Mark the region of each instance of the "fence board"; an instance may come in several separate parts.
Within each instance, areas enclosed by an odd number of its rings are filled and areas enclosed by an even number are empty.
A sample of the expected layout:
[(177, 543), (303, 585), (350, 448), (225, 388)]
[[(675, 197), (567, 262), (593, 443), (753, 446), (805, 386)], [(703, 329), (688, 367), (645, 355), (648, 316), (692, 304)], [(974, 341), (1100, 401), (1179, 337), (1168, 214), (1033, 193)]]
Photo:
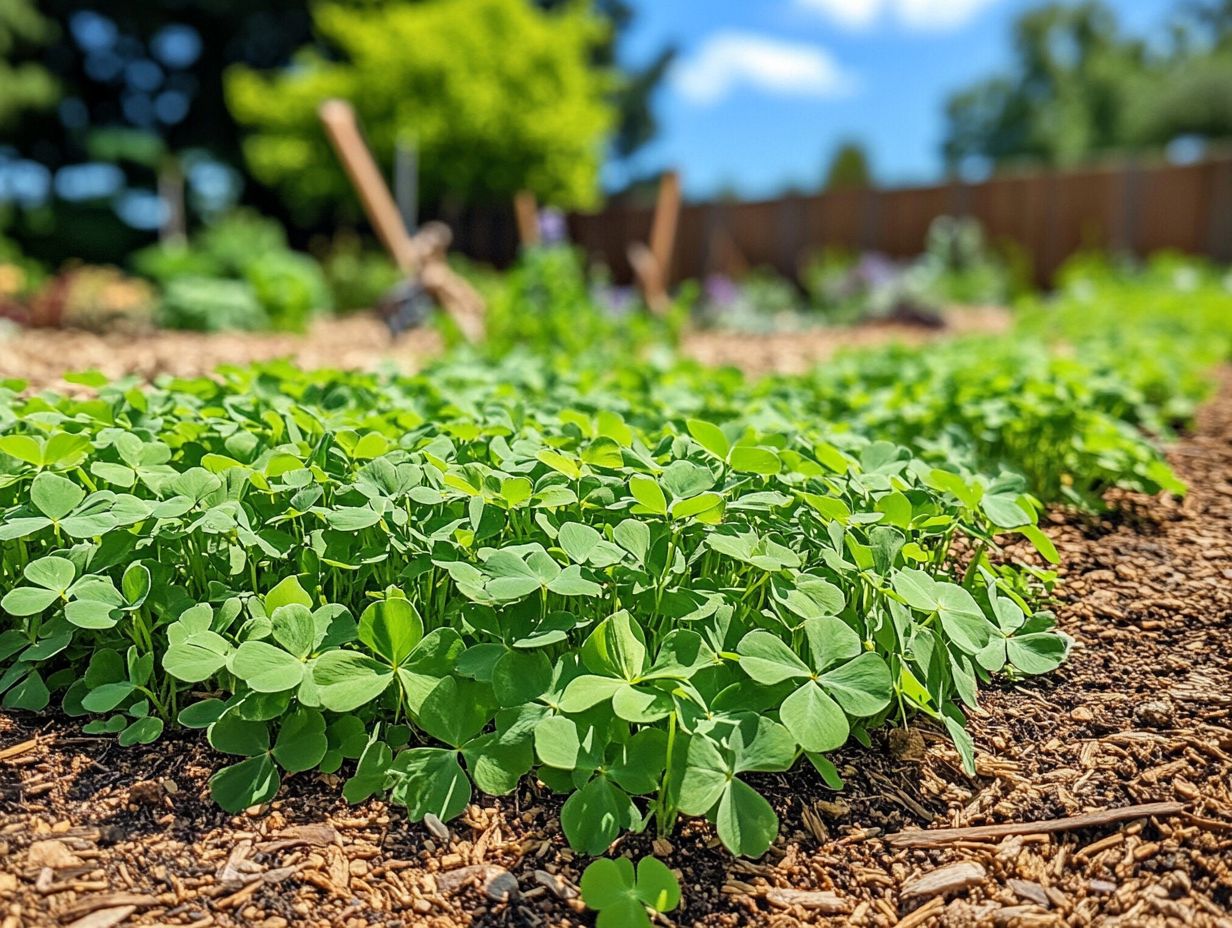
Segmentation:
[[(1166, 248), (1227, 260), (1232, 257), (1232, 156), (1222, 155), (1188, 165), (1130, 162), (1063, 172), (1037, 172), (994, 177), (978, 183), (953, 183), (901, 189), (838, 191), (752, 202), (719, 201), (687, 204), (681, 211), (672, 282), (703, 277), (709, 273), (741, 273), (745, 268), (767, 266), (787, 275), (796, 273), (809, 256), (827, 247), (881, 251), (897, 258), (920, 253), (931, 221), (941, 215), (967, 214), (979, 219), (992, 239), (1015, 244), (1029, 256), (1038, 283), (1046, 285), (1066, 258), (1082, 248), (1111, 248), (1143, 255)], [(609, 268), (617, 282), (630, 280), (625, 251), (630, 241), (647, 241), (651, 216), (648, 208), (614, 205), (598, 213), (570, 215), (569, 224), (574, 241)]]

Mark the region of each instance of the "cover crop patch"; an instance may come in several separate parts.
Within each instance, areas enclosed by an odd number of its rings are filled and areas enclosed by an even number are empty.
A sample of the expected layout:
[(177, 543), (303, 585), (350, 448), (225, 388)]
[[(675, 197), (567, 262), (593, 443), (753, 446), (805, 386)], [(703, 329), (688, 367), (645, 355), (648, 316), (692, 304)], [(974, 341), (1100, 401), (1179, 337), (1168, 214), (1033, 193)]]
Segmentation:
[[(1035, 525), (1038, 503), (1019, 478), (936, 468), (895, 444), (810, 428), (771, 432), (741, 421), (711, 421), (667, 413), (650, 429), (652, 399), (627, 392), (592, 393), (586, 406), (558, 410), (537, 399), (479, 402), (434, 394), (413, 382), (269, 367), (146, 390), (104, 385), (94, 398), (11, 398), (3, 437), (4, 630), (0, 635), (4, 707), (40, 710), (55, 698), (93, 732), (115, 732), (123, 743), (151, 742), (168, 723), (203, 729), (212, 747), (234, 759), (211, 779), (215, 800), (232, 811), (273, 798), (284, 774), (355, 767), (344, 791), (353, 802), (386, 791), (415, 818), (457, 816), (474, 793), (507, 794), (528, 774), (565, 795), (561, 824), (576, 850), (599, 855), (623, 830), (670, 829), (679, 814), (708, 817), (732, 852), (760, 856), (778, 832), (775, 814), (744, 776), (810, 762), (832, 786), (840, 782), (825, 754), (883, 724), (923, 712), (949, 729), (968, 766), (973, 757), (960, 706), (976, 706), (978, 682), (995, 672), (1044, 673), (1065, 658), (1066, 643), (1036, 604), (1048, 573), (992, 563), (985, 554), (1003, 533), (1023, 534), (1053, 554)], [(960, 537), (979, 554), (960, 572), (951, 553)]]
[[(273, 798), (284, 776), (311, 770), (347, 773), (344, 795), (353, 802), (386, 793), (415, 819), (458, 816), (475, 793), (507, 794), (529, 775), (563, 795), (562, 829), (575, 850), (597, 856), (624, 830), (671, 830), (679, 815), (707, 817), (732, 853), (760, 856), (774, 839), (779, 822), (749, 775), (810, 764), (831, 787), (842, 785), (826, 754), (880, 726), (926, 715), (948, 731), (969, 770), (974, 754), (962, 717), (992, 674), (1045, 674), (1066, 658), (1067, 642), (1041, 607), (1054, 574), (1008, 557), (1001, 540), (1025, 538), (1048, 563), (1058, 555), (1036, 524), (1043, 501), (1093, 503), (1108, 486), (1181, 491), (1151, 438), (1184, 421), (1205, 388), (1202, 367), (1229, 355), (1227, 294), (1209, 282), (1182, 296), (1183, 315), (1113, 288), (1116, 300), (1070, 294), (1026, 324), (1067, 333), (1072, 343), (1059, 352), (1026, 338), (851, 357), (809, 377), (743, 378), (686, 364), (511, 358), (497, 364), (452, 359), (414, 378), (299, 371), (284, 363), (221, 371), (218, 379), (168, 380), (153, 389), (81, 374), (96, 396), (19, 395), (22, 384), (0, 386), (0, 706), (39, 711), (53, 703), (126, 744), (154, 741), (168, 724), (197, 729), (230, 761), (210, 781), (215, 800), (231, 811)], [(601, 910), (641, 906), (644, 875), (611, 871), (593, 887)], [(1114, 323), (1128, 311), (1151, 340), (1135, 342)]]

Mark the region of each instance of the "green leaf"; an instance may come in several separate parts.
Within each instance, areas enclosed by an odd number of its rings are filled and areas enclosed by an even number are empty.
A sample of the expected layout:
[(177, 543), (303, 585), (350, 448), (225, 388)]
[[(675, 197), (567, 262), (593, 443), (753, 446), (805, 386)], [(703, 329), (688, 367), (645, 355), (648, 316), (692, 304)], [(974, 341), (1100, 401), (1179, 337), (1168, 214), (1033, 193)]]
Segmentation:
[(425, 732), (442, 742), (456, 748), (461, 746), (481, 731), (490, 718), (488, 705), (486, 700), (491, 691), (486, 685), (473, 681), (451, 677), (443, 678), (423, 701), (419, 711), (419, 725)]
[(495, 696), (502, 707), (519, 706), (535, 699), (546, 691), (551, 684), (552, 674), (552, 665), (547, 655), (540, 651), (506, 650), (493, 666), (491, 682)]
[(703, 735), (694, 735), (689, 741), (686, 770), (681, 783), (678, 806), (682, 813), (693, 816), (705, 815), (711, 811), (725, 793), (734, 773), (734, 766), (725, 755), (724, 751), (711, 739)]
[(633, 893), (636, 881), (633, 862), (624, 856), (613, 859), (600, 858), (593, 861), (583, 873), (580, 884), (583, 899), (588, 907), (600, 911), (621, 903)]
[(47, 556), (31, 562), (24, 569), (24, 576), (36, 585), (60, 594), (66, 592), (72, 584), (76, 571), (72, 562), (65, 558), (54, 556)]
[(223, 716), (208, 729), (208, 740), (212, 747), (223, 753), (250, 756), (261, 754), (269, 750), (270, 746), (269, 730), (266, 722), (248, 721), (229, 714)]
[(331, 528), (344, 532), (357, 532), (375, 525), (381, 520), (380, 514), (368, 507), (344, 507), (337, 508), (325, 511), (325, 518)]
[(285, 651), (266, 642), (249, 640), (242, 643), (228, 658), (228, 669), (246, 683), (250, 688), (259, 693), (278, 693), (298, 687), (305, 673), (305, 664)]
[(273, 757), (281, 767), (289, 772), (305, 771), (316, 767), (325, 755), (328, 746), (323, 715), (315, 709), (301, 708), (285, 717), (272, 750)]
[(394, 761), (391, 771), (398, 778), (391, 795), (394, 801), (405, 806), (410, 820), (417, 822), (430, 812), (445, 822), (463, 813), (471, 798), (471, 783), (459, 763), (455, 751), (435, 748), (413, 748), (401, 752)]
[(637, 894), (643, 903), (658, 912), (665, 913), (672, 911), (681, 903), (681, 893), (679, 883), (674, 873), (664, 864), (656, 858), (647, 856), (641, 859), (637, 866)]
[(546, 449), (537, 453), (537, 459), (572, 480), (577, 480), (581, 475), (580, 469), (575, 461), (558, 452)]
[(579, 853), (597, 855), (606, 851), (624, 829), (637, 822), (639, 817), (629, 797), (602, 776), (596, 776), (567, 799), (560, 810), (561, 826), (571, 848)]
[(629, 482), (629, 489), (631, 494), (640, 505), (640, 509), (635, 507), (634, 512), (638, 511), (656, 515), (666, 515), (668, 511), (667, 499), (659, 485), (653, 478), (643, 475), (634, 475)]
[(593, 674), (616, 677), (629, 682), (644, 670), (646, 660), (646, 650), (643, 631), (626, 610), (622, 610), (601, 621), (586, 639), (581, 648), (581, 656), (584, 664)]
[(824, 692), (816, 683), (808, 681), (786, 698), (780, 706), (779, 715), (783, 724), (802, 749), (812, 752), (822, 752), (836, 749), (846, 742), (849, 732), (847, 719), (839, 705)]
[(24, 435), (8, 435), (0, 437), (0, 451), (24, 462), (37, 466), (41, 466), (43, 462), (43, 453), (42, 446), (35, 438)]
[(758, 858), (768, 850), (778, 832), (778, 818), (769, 804), (758, 792), (739, 779), (733, 779), (720, 800), (715, 816), (715, 824), (719, 838), (730, 852), (739, 856)]
[(1033, 516), (1016, 502), (1015, 497), (999, 494), (986, 494), (982, 499), (980, 504), (981, 508), (993, 525), (1003, 529), (1019, 528), (1034, 522)]
[(316, 645), (318, 631), (317, 622), (312, 612), (302, 604), (293, 603), (277, 607), (270, 616), (272, 636), (288, 653), (301, 660), (307, 658)]
[(59, 521), (81, 503), (85, 496), (85, 491), (75, 483), (61, 476), (47, 471), (38, 473), (32, 482), (30, 492), (31, 500), (37, 509), (50, 519)]
[(755, 630), (747, 634), (736, 647), (740, 657), (740, 668), (756, 682), (766, 685), (773, 685), (788, 679), (812, 676), (812, 670), (780, 639), (767, 631)]
[(136, 720), (121, 732), (117, 740), (120, 745), (125, 747), (137, 744), (150, 744), (157, 740), (163, 732), (164, 724), (162, 720), (152, 716)]
[(118, 682), (103, 684), (91, 690), (82, 700), (82, 707), (89, 712), (101, 714), (109, 712), (121, 705), (134, 691), (134, 685), (126, 680)]
[(358, 638), (375, 652), (396, 666), (404, 663), (424, 635), (424, 625), (419, 613), (407, 599), (392, 598), (369, 605), (361, 615), (358, 631)]
[(163, 669), (178, 680), (193, 683), (206, 681), (225, 666), (232, 648), (227, 641), (213, 631), (198, 631), (190, 634), (181, 642), (170, 645), (163, 655), (161, 662)]
[(216, 698), (208, 698), (191, 704), (182, 709), (177, 716), (178, 723), (185, 728), (196, 729), (204, 729), (218, 720), (226, 708), (226, 703)]
[(1012, 665), (1025, 674), (1036, 675), (1052, 671), (1064, 661), (1068, 654), (1069, 641), (1058, 634), (1048, 633), (1032, 633), (1011, 637), (1006, 642), (1007, 658)]
[(1048, 563), (1056, 565), (1060, 563), (1060, 556), (1052, 540), (1042, 531), (1034, 525), (1028, 525), (1018, 529), (1032, 544)]
[(280, 786), (280, 780), (276, 767), (268, 754), (262, 753), (239, 763), (220, 769), (209, 780), (211, 795), (216, 803), (227, 812), (238, 813), (250, 807), (268, 802), (274, 798)]
[(719, 460), (726, 461), (730, 446), (726, 437), (720, 428), (712, 423), (697, 419), (689, 419), (685, 422), (689, 433), (698, 443), (704, 449)]
[(36, 670), (31, 670), (4, 693), (0, 706), (6, 709), (40, 712), (47, 708), (50, 701), (50, 692), (40, 673)]
[(627, 685), (622, 679), (615, 677), (592, 675), (582, 675), (569, 682), (560, 700), (561, 711), (572, 713), (579, 713), (608, 700)]
[(33, 615), (40, 613), (60, 598), (60, 593), (55, 590), (30, 587), (18, 587), (9, 591), (0, 601), (0, 609), (12, 616), (19, 617)]
[(730, 450), (729, 463), (733, 470), (740, 472), (769, 476), (776, 475), (781, 471), (781, 462), (779, 456), (771, 449), (741, 445)]
[(123, 575), (121, 583), (121, 591), (128, 606), (132, 608), (140, 607), (145, 601), (151, 591), (152, 579), (149, 569), (143, 564), (135, 562), (127, 567)]
[(494, 796), (507, 795), (516, 789), (520, 781), (532, 768), (534, 758), (530, 745), (524, 742), (505, 743), (497, 733), (489, 733), (475, 738), (462, 748), (462, 752), (474, 783), (484, 793)]
[(970, 593), (964, 588), (955, 584), (942, 582), (936, 585), (939, 618), (946, 635), (955, 645), (968, 654), (975, 654), (988, 644), (993, 628)]
[(630, 553), (640, 563), (645, 563), (650, 548), (651, 538), (649, 527), (644, 523), (634, 519), (627, 519), (618, 524), (613, 531), (613, 538), (619, 546)]
[(333, 712), (350, 712), (378, 698), (388, 687), (395, 675), (392, 668), (371, 658), (353, 651), (338, 650), (325, 653), (315, 660), (312, 672), (322, 706)]
[[(889, 705), (893, 694), (893, 686), (890, 670), (881, 655), (873, 652), (864, 652), (855, 658), (823, 674), (819, 679), (820, 683), (848, 714), (854, 717), (866, 717), (876, 715)], [(808, 750), (828, 750), (824, 748), (808, 748)]]
[(393, 762), (393, 754), (389, 745), (374, 738), (367, 744), (358, 761), (355, 775), (348, 780), (343, 789), (343, 795), (347, 802), (354, 804), (362, 802), (385, 789), (385, 782)]
[(264, 599), (266, 614), (272, 616), (277, 609), (289, 605), (299, 605), (304, 607), (311, 608), (313, 604), (311, 597), (301, 586), (297, 576), (291, 575), (281, 581), (267, 593)]
[(559, 545), (574, 562), (578, 564), (585, 563), (602, 537), (599, 532), (589, 525), (573, 522), (568, 522), (560, 526), (557, 539)]

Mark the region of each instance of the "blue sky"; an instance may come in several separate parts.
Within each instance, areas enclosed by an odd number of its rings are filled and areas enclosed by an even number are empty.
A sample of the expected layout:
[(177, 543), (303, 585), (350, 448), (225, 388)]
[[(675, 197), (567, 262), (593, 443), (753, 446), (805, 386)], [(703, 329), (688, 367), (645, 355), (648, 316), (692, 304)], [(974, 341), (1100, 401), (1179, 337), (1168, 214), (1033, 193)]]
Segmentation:
[[(943, 102), (952, 91), (1010, 64), (1010, 26), (1019, 13), (1038, 5), (1038, 0), (633, 0), (638, 12), (622, 52), (631, 63), (645, 60), (667, 41), (679, 47), (678, 61), (655, 102), (662, 126), (661, 136), (639, 156), (637, 166), (645, 171), (671, 165), (681, 167), (687, 194), (697, 197), (730, 187), (746, 197), (771, 196), (791, 183), (807, 189), (817, 184), (836, 142), (856, 138), (869, 148), (878, 182), (896, 184), (928, 181), (942, 173)], [(1176, 4), (1170, 0), (1105, 0), (1115, 7), (1125, 28), (1141, 35), (1159, 27)], [(609, 182), (620, 183), (621, 175), (610, 171)]]

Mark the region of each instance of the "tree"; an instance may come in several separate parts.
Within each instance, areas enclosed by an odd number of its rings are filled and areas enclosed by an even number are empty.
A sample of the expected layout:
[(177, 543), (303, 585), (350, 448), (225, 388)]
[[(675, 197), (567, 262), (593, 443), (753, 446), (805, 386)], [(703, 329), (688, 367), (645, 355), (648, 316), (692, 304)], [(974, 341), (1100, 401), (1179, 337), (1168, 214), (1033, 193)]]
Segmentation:
[(41, 64), (29, 59), (32, 51), (50, 42), (56, 35), (55, 23), (43, 16), (28, 0), (0, 0), (0, 129), (8, 130), (25, 111), (46, 109), (55, 103), (58, 93), (56, 80)]
[(868, 157), (862, 144), (854, 141), (847, 141), (838, 145), (833, 154), (825, 175), (824, 190), (845, 190), (866, 188), (872, 185), (872, 177)]
[(1076, 5), (1053, 4), (1028, 12), (1013, 27), (1014, 64), (1010, 73), (985, 80), (954, 95), (946, 105), (947, 129), (944, 151), (947, 163), (957, 167), (971, 157), (999, 162), (1026, 157), (1057, 165), (1070, 164), (1091, 154), (1116, 148), (1128, 141), (1130, 102), (1147, 70), (1145, 43), (1123, 36), (1113, 11), (1099, 0), (1087, 0)]
[(607, 96), (614, 82), (612, 72), (592, 67), (592, 54), (607, 35), (605, 21), (587, 8), (573, 5), (548, 13), (523, 0), (442, 0), (357, 7), (333, 0), (314, 7), (313, 20), (319, 42), (334, 51), (331, 57), (312, 47), (300, 51), (289, 69), (272, 75), (236, 67), (227, 78), (227, 99), (238, 121), (252, 130), (243, 146), (251, 171), (263, 182), (277, 187), (302, 219), (318, 218), (342, 204), (353, 213), (354, 198), (335, 158), (326, 150), (315, 112), (320, 102), (329, 97), (345, 97), (355, 105), (378, 161), (389, 165), (397, 139), (409, 133), (418, 140), (423, 198), (430, 203), (455, 198), (458, 203), (506, 202), (517, 189), (529, 188), (544, 202), (562, 206), (588, 205), (596, 199), (603, 144), (615, 121)]
[(1124, 149), (1157, 149), (1187, 134), (1212, 139), (1232, 137), (1232, 0), (1193, 0), (1171, 19), (1163, 41), (1148, 42), (1122, 32), (1112, 10), (1099, 0), (1088, 0), (1076, 5), (1054, 4), (1026, 13), (1013, 28), (1014, 60), (1010, 72), (991, 77), (957, 93), (946, 103), (947, 130), (943, 153), (953, 169), (972, 159), (1000, 164), (1020, 158), (1056, 165), (1072, 164), (1096, 154)]
[[(607, 70), (619, 72), (611, 95), (617, 114), (610, 152), (618, 160), (629, 160), (658, 134), (659, 126), (651, 101), (678, 52), (673, 45), (664, 46), (646, 63), (638, 68), (617, 62), (618, 47), (634, 17), (633, 6), (626, 0), (592, 0), (595, 13), (608, 20), (610, 27), (605, 38), (597, 47), (592, 58), (594, 65)], [(559, 10), (575, 0), (534, 0), (544, 10)]]

